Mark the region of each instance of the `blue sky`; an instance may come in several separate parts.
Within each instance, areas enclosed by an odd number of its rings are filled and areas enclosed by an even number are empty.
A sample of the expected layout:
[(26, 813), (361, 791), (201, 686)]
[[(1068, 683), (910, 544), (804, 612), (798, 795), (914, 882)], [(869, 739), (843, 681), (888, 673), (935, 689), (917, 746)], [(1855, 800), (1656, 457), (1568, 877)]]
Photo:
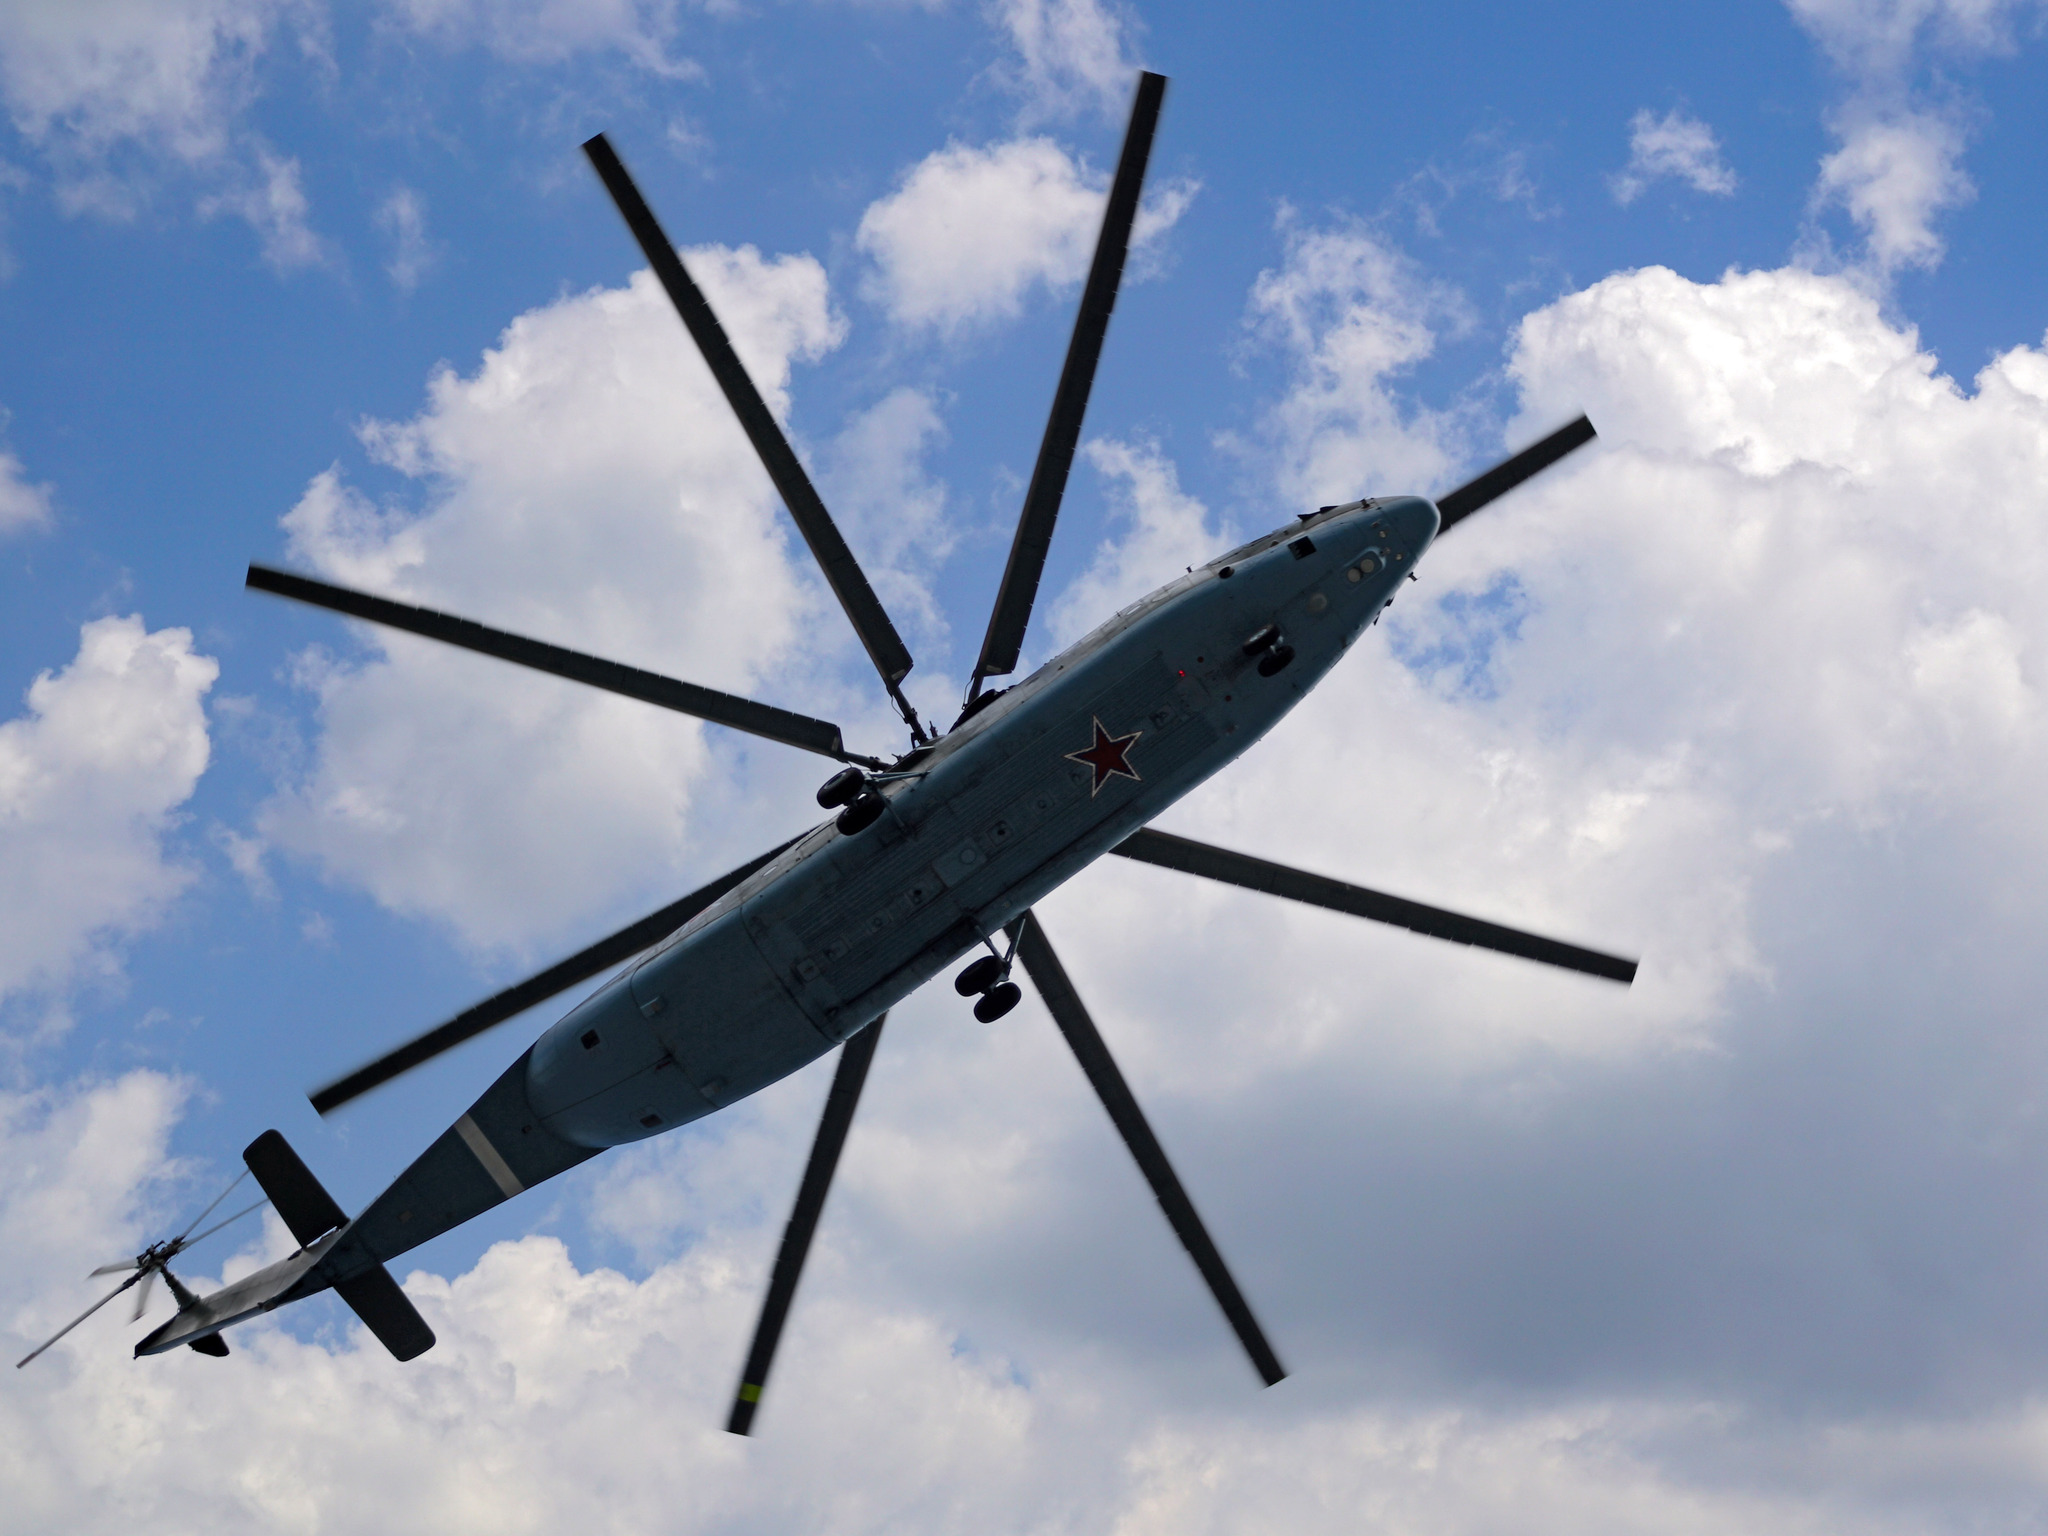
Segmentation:
[[(286, 564), (843, 721), (857, 749), (899, 744), (871, 676), (576, 146), (607, 131), (722, 312), (917, 655), (912, 696), (945, 717), (973, 658), (1044, 417), (1137, 67), (1171, 76), (1136, 259), (1116, 313), (1026, 659), (1041, 659), (1171, 573), (1321, 501), (1447, 485), (1583, 407), (1602, 444), (1449, 538), (1384, 625), (1273, 738), (1168, 818), (1174, 830), (1646, 958), (1631, 994), (1130, 869), (1092, 871), (1046, 907), (1052, 931), (1295, 1377), (1261, 1395), (1035, 1002), (991, 1028), (921, 997), (892, 1023), (754, 1446), (716, 1433), (825, 1082), (815, 1070), (693, 1130), (600, 1161), (421, 1251), (410, 1286), (444, 1343), (400, 1368), (324, 1301), (237, 1334), (234, 1359), (130, 1362), (118, 1318), (100, 1317), (8, 1387), (9, 1530), (183, 1511), (217, 1529), (547, 1526), (601, 1498), (611, 1528), (1233, 1530), (1497, 1530), (2004, 1530), (2038, 1523), (2047, 1350), (2037, 1009), (2048, 384), (2043, 10), (2007, 0), (1820, 0), (1694, 8), (831, 4), (13, 0), (0, 33), (0, 1126), (0, 1323), (25, 1344), (86, 1304), (82, 1271), (177, 1227), (275, 1124), (352, 1208), (377, 1190), (555, 1015), (523, 1018), (322, 1125), (306, 1089), (803, 826), (818, 770), (788, 753), (243, 593), (247, 559)], [(194, 1276), (245, 1271), (284, 1240), (252, 1224)], [(138, 1413), (174, 1424), (117, 1468), (99, 1447)]]

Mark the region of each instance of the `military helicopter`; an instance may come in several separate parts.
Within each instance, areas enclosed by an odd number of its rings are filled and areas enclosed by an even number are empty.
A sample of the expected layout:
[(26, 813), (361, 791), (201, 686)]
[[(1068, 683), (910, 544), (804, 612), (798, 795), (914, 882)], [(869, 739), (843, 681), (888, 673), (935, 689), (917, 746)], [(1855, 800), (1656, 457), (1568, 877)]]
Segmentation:
[(582, 146), (741, 423), (908, 729), (909, 749), (889, 759), (850, 751), (833, 723), (276, 569), (251, 565), (247, 586), (496, 657), (818, 754), (840, 765), (816, 794), (832, 818), (311, 1094), (321, 1115), (609, 968), (623, 967), (539, 1038), (366, 1209), (351, 1221), (275, 1129), (246, 1148), (245, 1162), (300, 1245), (291, 1256), (201, 1299), (180, 1288), (178, 1313), (135, 1346), (139, 1356), (186, 1345), (221, 1355), (220, 1330), (251, 1316), (332, 1288), (400, 1361), (431, 1348), (435, 1336), (384, 1267), (389, 1260), (612, 1147), (659, 1135), (723, 1109), (840, 1047), (835, 1075), (778, 1254), (726, 1427), (749, 1432), (888, 1010), (975, 950), (953, 982), (979, 1021), (994, 1022), (1019, 1004), (1018, 966), (1036, 988), (1265, 1384), (1286, 1373), (1185, 1191), (1038, 918), (1033, 905), (1106, 853), (1628, 984), (1634, 962), (1158, 831), (1148, 823), (1259, 740), (1342, 657), (1441, 533), (1595, 436), (1583, 416), (1441, 498), (1378, 497), (1318, 508), (1165, 584), (1009, 688), (988, 685), (1016, 671), (1120, 280), (1167, 81), (1142, 74), (1077, 319), (982, 646), (957, 719), (943, 731), (921, 719), (901, 688), (914, 661), (695, 282), (604, 136)]

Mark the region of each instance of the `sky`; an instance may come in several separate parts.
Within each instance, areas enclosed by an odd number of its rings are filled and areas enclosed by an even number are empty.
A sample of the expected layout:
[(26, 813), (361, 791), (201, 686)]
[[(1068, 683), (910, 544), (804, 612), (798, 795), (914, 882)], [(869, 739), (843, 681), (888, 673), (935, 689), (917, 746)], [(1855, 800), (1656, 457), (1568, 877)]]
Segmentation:
[[(942, 985), (892, 1015), (752, 1440), (721, 1426), (831, 1070), (827, 1060), (702, 1123), (599, 1158), (398, 1262), (440, 1344), (401, 1367), (330, 1297), (233, 1330), (233, 1356), (132, 1359), (125, 1307), (109, 1307), (0, 1389), (0, 1532), (207, 1531), (1402, 1533), (2034, 1533), (2048, 1516), (2048, 1039), (2043, 1030), (2048, 488), (2048, 8), (2021, 0), (1234, 7), (1096, 0), (0, 0), (0, 1326), (16, 1358), (98, 1295), (85, 1272), (183, 1227), (274, 1125), (351, 1210), (411, 1161), (574, 997), (510, 1023), (322, 1123), (311, 1087), (790, 836), (816, 816), (814, 758), (242, 590), (246, 561), (276, 563), (838, 721), (859, 752), (905, 745), (871, 670), (577, 145), (606, 131), (686, 255), (916, 656), (911, 698), (949, 720), (974, 658), (1058, 370), (1138, 68), (1171, 76), (1146, 199), (1025, 658), (1033, 666), (1166, 578), (1323, 502), (1449, 486), (1584, 409), (1600, 441), (1447, 536), (1382, 623), (1277, 731), (1161, 820), (1168, 830), (1643, 960), (1629, 990), (1112, 860), (1042, 904), (1045, 925), (1291, 1375), (1263, 1391), (1038, 1002), (984, 1026)], [(290, 1250), (267, 1213), (196, 1248), (183, 1277), (204, 1289)]]

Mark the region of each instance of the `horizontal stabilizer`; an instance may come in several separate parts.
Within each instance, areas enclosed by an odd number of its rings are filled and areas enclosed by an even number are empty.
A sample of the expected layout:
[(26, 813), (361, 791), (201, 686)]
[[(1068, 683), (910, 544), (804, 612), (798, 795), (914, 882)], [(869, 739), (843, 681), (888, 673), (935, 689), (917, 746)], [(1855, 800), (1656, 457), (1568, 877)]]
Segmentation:
[(227, 1358), (231, 1352), (226, 1340), (218, 1332), (195, 1339), (187, 1346), (194, 1351), (214, 1358)]
[(244, 1150), (244, 1161), (300, 1246), (307, 1246), (348, 1219), (342, 1210), (276, 1129), (265, 1131)]
[(334, 1290), (397, 1360), (404, 1362), (423, 1354), (436, 1343), (436, 1336), (390, 1273), (380, 1265), (335, 1284)]

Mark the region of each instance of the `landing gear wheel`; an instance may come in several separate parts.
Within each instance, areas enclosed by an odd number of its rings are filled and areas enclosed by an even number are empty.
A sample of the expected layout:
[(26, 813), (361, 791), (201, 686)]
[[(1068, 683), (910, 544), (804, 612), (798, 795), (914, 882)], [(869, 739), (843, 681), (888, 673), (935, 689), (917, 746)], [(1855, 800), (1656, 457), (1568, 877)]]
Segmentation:
[(977, 1020), (984, 1023), (990, 1023), (999, 1019), (1015, 1008), (1021, 1000), (1021, 989), (1013, 982), (1003, 981), (992, 987), (975, 1003), (973, 1011)]
[(1262, 656), (1257, 665), (1257, 671), (1263, 677), (1274, 677), (1295, 659), (1296, 653), (1292, 645), (1280, 644)]
[(870, 788), (863, 791), (847, 805), (836, 820), (835, 826), (842, 835), (851, 836), (865, 829), (879, 819), (886, 807), (886, 801), (880, 793)]
[(867, 783), (866, 775), (858, 768), (849, 766), (832, 775), (817, 791), (816, 798), (821, 808), (832, 809), (846, 805), (858, 796)]
[(957, 992), (964, 997), (984, 994), (1002, 979), (1003, 963), (993, 955), (984, 955), (967, 965), (957, 976), (954, 983)]
[(1242, 653), (1247, 656), (1258, 656), (1268, 651), (1281, 641), (1281, 632), (1278, 625), (1269, 623), (1255, 632), (1242, 644)]

